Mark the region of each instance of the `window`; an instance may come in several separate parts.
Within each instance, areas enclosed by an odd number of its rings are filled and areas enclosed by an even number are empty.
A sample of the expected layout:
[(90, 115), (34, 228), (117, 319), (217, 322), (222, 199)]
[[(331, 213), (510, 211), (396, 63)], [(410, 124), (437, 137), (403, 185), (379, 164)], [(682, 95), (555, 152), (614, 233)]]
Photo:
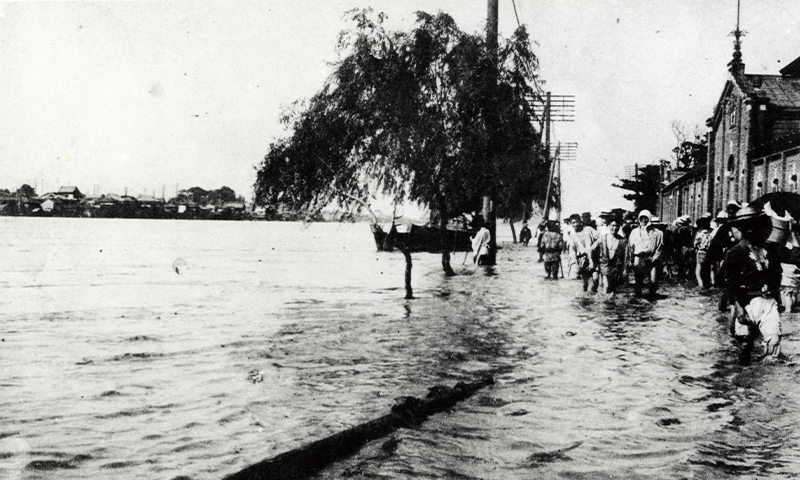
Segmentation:
[(729, 117), (729, 125), (731, 126), (735, 126), (736, 124), (736, 110), (733, 106), (730, 110)]

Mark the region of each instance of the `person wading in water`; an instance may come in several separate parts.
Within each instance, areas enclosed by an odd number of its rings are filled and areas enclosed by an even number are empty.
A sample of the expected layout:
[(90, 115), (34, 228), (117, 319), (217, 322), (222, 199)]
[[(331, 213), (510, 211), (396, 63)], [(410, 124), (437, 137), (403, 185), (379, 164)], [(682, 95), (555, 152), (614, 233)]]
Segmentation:
[(620, 234), (622, 220), (614, 218), (608, 224), (609, 231), (605, 234), (600, 236), (596, 243), (599, 253), (599, 266), (605, 288), (605, 292), (609, 300), (614, 300), (618, 286), (624, 282), (627, 278), (627, 265), (628, 243), (627, 239)]
[(489, 246), (491, 235), (489, 228), (490, 226), (490, 221), (484, 221), (481, 228), (472, 239), (473, 258), (473, 262), (480, 266), (488, 265), (489, 250)]
[(578, 269), (578, 272), (583, 281), (583, 289), (585, 293), (588, 289), (589, 281), (592, 281), (591, 292), (597, 292), (599, 279), (599, 273), (597, 270), (598, 259), (597, 250), (594, 246), (599, 236), (594, 228), (583, 225), (581, 217), (576, 214), (571, 216), (571, 224), (574, 230), (572, 241), (572, 246)]
[(522, 228), (520, 232), (519, 239), (523, 246), (527, 247), (532, 237), (532, 234), (527, 222), (524, 222)]
[(541, 246), (546, 274), (546, 278), (551, 279), (558, 280), (559, 276), (559, 270), (561, 263), (561, 254), (564, 245), (563, 238), (559, 230), (557, 221), (548, 221), (546, 224), (546, 230), (541, 239)]
[(648, 292), (650, 297), (655, 297), (658, 286), (658, 275), (659, 265), (663, 250), (663, 233), (651, 223), (652, 215), (648, 210), (643, 210), (638, 214), (639, 227), (633, 230), (628, 239), (635, 280), (635, 297), (641, 297), (645, 277), (649, 276), (650, 282)]
[(772, 228), (769, 217), (751, 207), (745, 207), (740, 210), (732, 222), (732, 228), (741, 233), (741, 240), (727, 252), (724, 263), (727, 301), (732, 305), (731, 332), (742, 345), (739, 364), (749, 364), (755, 341), (759, 335), (763, 337), (766, 357), (777, 358), (781, 353), (781, 323), (780, 314), (784, 308), (780, 302), (780, 294), (781, 270), (774, 264), (780, 260), (774, 257), (764, 248)]

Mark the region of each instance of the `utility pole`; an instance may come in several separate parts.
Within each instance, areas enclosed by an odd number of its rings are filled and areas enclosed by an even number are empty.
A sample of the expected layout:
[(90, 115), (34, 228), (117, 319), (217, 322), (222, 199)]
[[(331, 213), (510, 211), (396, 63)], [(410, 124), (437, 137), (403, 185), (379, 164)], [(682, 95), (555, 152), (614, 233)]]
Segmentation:
[[(483, 196), (483, 209), (482, 213), (485, 221), (490, 221), (489, 264), (496, 265), (496, 252), (497, 248), (496, 235), (495, 207), (492, 196), (495, 187), (491, 186), (487, 195)], [(491, 60), (494, 64), (497, 51), (498, 41), (498, 0), (488, 0), (487, 15), (487, 36), (486, 41)], [(490, 139), (489, 143), (488, 160), (493, 163), (496, 159), (497, 147), (495, 138), (497, 125), (495, 121), (496, 119), (493, 111), (489, 116), (489, 131)], [(492, 72), (489, 85), (493, 95), (496, 88), (497, 77)], [(486, 98), (488, 107), (494, 108), (494, 102)], [(489, 71), (494, 71), (492, 66)], [(491, 167), (490, 171), (495, 171)]]
[(571, 95), (562, 95), (546, 92), (546, 96), (536, 96), (528, 100), (533, 109), (535, 118), (539, 119), (538, 124), (544, 138), (544, 151), (542, 155), (545, 161), (550, 163), (550, 170), (543, 214), (543, 220), (550, 220), (550, 209), (555, 209), (557, 222), (561, 220), (562, 208), (561, 160), (571, 161), (576, 159), (578, 143), (574, 142), (558, 142), (554, 150), (551, 139), (552, 122), (575, 122), (575, 98)]
[[(547, 91), (544, 109), (545, 141), (545, 161), (548, 162), (551, 160), (550, 147), (550, 120), (551, 98), (551, 93)], [(551, 163), (550, 168), (550, 173), (548, 181), (548, 185), (543, 213), (543, 221), (549, 221), (549, 213), (551, 190), (555, 173), (555, 167), (554, 163)]]

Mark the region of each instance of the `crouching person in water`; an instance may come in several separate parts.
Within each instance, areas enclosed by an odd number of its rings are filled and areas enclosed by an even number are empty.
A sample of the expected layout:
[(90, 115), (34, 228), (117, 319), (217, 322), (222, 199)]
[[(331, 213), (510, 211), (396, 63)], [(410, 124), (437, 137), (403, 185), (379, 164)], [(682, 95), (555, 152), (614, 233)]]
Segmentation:
[(559, 270), (561, 263), (561, 255), (564, 245), (563, 237), (559, 231), (558, 224), (556, 221), (547, 221), (545, 228), (545, 233), (542, 234), (541, 239), (540, 246), (543, 253), (543, 259), (547, 279), (559, 280)]
[(741, 240), (727, 252), (724, 265), (726, 282), (726, 294), (732, 307), (731, 332), (743, 344), (739, 359), (740, 365), (749, 363), (754, 344), (759, 335), (763, 337), (765, 356), (775, 358), (780, 355), (781, 328), (780, 313), (782, 309), (780, 302), (780, 268), (775, 268), (775, 264), (778, 260), (765, 249), (766, 240), (771, 232), (771, 222), (768, 217), (750, 207), (744, 207), (732, 222), (732, 227), (741, 233)]

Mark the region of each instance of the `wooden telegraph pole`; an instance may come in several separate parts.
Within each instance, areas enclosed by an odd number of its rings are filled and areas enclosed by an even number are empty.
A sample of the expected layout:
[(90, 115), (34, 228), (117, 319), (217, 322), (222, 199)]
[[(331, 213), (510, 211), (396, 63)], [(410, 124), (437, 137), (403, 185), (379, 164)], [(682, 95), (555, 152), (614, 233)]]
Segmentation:
[[(489, 250), (489, 265), (496, 265), (496, 228), (495, 207), (492, 196), (495, 187), (491, 186), (488, 195), (483, 196), (483, 204), (482, 215), (485, 220), (491, 221)], [(490, 56), (494, 63), (498, 44), (498, 0), (488, 0), (487, 19), (487, 36), (486, 41)], [(495, 121), (496, 117), (493, 111), (489, 116), (490, 120), (489, 125), (489, 131), (490, 139), (489, 143), (488, 160), (493, 164), (496, 160), (497, 147), (496, 142), (496, 131), (497, 125)], [(496, 86), (497, 79), (495, 74), (491, 73), (492, 77), (489, 80), (490, 91), (493, 93)], [(485, 99), (489, 108), (494, 108), (494, 102), (489, 99)], [(495, 72), (491, 67), (490, 72)]]
[[(547, 91), (544, 112), (545, 138), (545, 145), (544, 149), (545, 161), (548, 162), (551, 160), (550, 143), (550, 121), (551, 93)], [(545, 204), (543, 212), (543, 221), (549, 221), (549, 212), (551, 193), (555, 172), (555, 163), (551, 163), (547, 191), (545, 199)]]

